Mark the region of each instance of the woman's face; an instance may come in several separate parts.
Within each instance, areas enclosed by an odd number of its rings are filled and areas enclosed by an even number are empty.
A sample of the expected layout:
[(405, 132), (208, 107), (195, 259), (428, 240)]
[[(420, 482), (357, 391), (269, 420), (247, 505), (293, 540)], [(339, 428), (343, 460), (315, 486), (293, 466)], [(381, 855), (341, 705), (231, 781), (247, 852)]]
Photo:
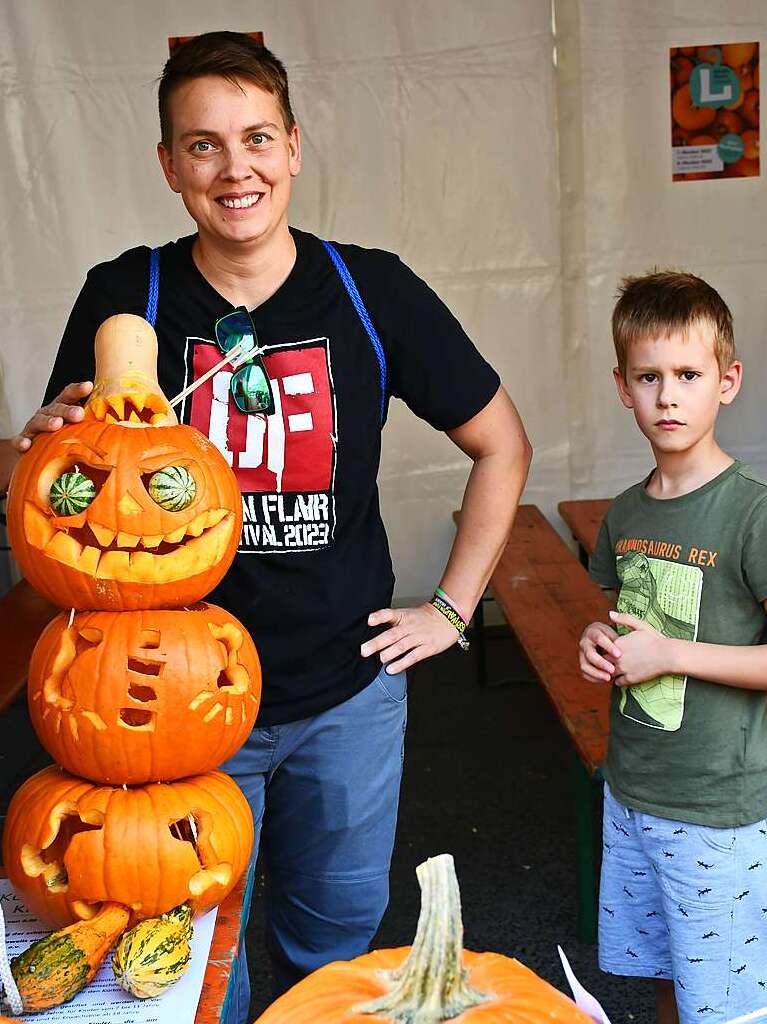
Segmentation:
[(299, 129), (287, 132), (276, 96), (241, 78), (235, 84), (217, 76), (206, 76), (185, 82), (174, 91), (170, 98), (172, 137), (170, 148), (158, 144), (158, 155), (170, 187), (181, 195), (187, 210), (197, 225), (201, 238), (230, 243), (267, 241), (279, 228), (286, 225), (292, 178), (299, 173), (301, 162)]

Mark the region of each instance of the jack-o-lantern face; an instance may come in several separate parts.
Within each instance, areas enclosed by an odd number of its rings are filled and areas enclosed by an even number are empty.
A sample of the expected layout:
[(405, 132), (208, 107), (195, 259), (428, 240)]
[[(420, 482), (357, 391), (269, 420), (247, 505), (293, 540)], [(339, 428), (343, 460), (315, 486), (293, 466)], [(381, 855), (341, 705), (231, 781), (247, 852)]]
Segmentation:
[(256, 718), (261, 688), (261, 672), (255, 648), (245, 628), (228, 611), (202, 603), (188, 610), (153, 610), (126, 612), (83, 612), (71, 617), (63, 612), (49, 624), (36, 645), (30, 664), (28, 691), (31, 719), (41, 743), (66, 770), (94, 781), (113, 785), (168, 781), (212, 770), (234, 754), (248, 736)]
[(8, 529), (12, 548), (25, 575), (36, 589), (61, 607), (114, 610), (181, 606), (196, 603), (220, 582), (237, 550), (242, 520), (241, 499), (235, 478), (222, 455), (202, 434), (190, 427), (127, 426), (90, 420), (67, 426), (52, 434), (40, 435), (14, 471), (8, 502)]
[(56, 928), (93, 916), (104, 901), (120, 902), (132, 910), (132, 922), (159, 915), (186, 901), (196, 914), (219, 904), (235, 885), (247, 865), (253, 844), (253, 819), (246, 799), (234, 781), (222, 772), (210, 772), (177, 782), (128, 788), (97, 787), (52, 765), (32, 777), (19, 788), (9, 804), (3, 838), (3, 860), (9, 879), (35, 915)]

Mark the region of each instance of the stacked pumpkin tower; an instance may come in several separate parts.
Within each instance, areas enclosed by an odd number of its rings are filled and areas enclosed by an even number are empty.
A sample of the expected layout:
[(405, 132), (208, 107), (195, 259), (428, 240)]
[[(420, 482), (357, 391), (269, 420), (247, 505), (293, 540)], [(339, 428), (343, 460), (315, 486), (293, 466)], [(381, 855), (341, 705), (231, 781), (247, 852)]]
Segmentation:
[[(262, 676), (255, 648), (244, 626), (226, 611), (201, 600), (222, 578), (236, 553), (242, 522), (241, 498), (234, 475), (218, 450), (196, 429), (179, 424), (156, 378), (157, 338), (149, 324), (137, 316), (121, 315), (106, 320), (96, 336), (96, 380), (81, 422), (38, 437), (16, 467), (8, 499), (8, 528), (13, 552), (30, 584), (63, 609), (40, 636), (29, 665), (29, 707), (36, 733), (57, 764), (34, 775), (13, 795), (5, 825), (2, 860), (12, 884), (34, 913), (54, 928), (65, 928), (68, 939), (84, 956), (89, 981), (103, 956), (125, 929), (152, 918), (160, 931), (177, 924), (179, 940), (189, 941), (191, 916), (221, 903), (245, 870), (252, 850), (253, 824), (248, 802), (235, 783), (216, 768), (239, 748), (255, 724)], [(46, 991), (40, 968), (44, 939), (18, 958), (12, 969), (27, 1010), (39, 1009), (71, 997), (76, 990)], [(151, 994), (176, 978), (186, 962), (176, 949), (167, 979), (154, 972), (142, 987), (139, 964), (129, 963), (131, 944), (121, 943), (123, 984), (138, 995)]]

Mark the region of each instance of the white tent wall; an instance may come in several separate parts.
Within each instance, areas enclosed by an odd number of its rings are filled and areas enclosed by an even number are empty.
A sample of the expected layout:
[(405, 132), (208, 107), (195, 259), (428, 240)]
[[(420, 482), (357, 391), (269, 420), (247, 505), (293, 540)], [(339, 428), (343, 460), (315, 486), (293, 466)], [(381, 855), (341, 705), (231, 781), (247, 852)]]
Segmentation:
[(615, 362), (609, 323), (617, 283), (622, 275), (640, 273), (655, 266), (683, 268), (699, 274), (720, 291), (733, 312), (737, 345), (745, 367), (744, 386), (735, 404), (720, 416), (719, 440), (727, 450), (767, 473), (763, 396), (767, 367), (764, 339), (767, 308), (767, 238), (765, 234), (765, 169), (758, 178), (671, 182), (668, 48), (756, 40), (764, 49), (767, 9), (762, 0), (651, 0), (556, 0), (562, 199), (564, 335), (569, 396), (572, 497), (609, 496), (642, 477), (651, 468), (650, 453), (631, 416), (617, 401), (610, 371)]
[[(639, 477), (649, 465), (647, 447), (613, 394), (609, 314), (618, 277), (656, 264), (685, 266), (711, 279), (732, 306), (747, 374), (743, 394), (723, 418), (721, 437), (730, 450), (767, 470), (767, 450), (760, 435), (765, 244), (762, 226), (763, 178), (673, 184), (669, 175), (668, 46), (763, 39), (763, 0), (683, 0), (634, 3), (629, 0), (555, 0), (556, 39), (549, 0), (285, 0), (277, 3), (132, 0), (127, 4), (97, 0), (8, 0), (0, 6), (0, 110), (6, 143), (0, 154), (3, 324), (0, 333), (0, 435), (16, 431), (39, 400), (66, 316), (88, 267), (140, 242), (156, 244), (193, 230), (182, 206), (168, 191), (152, 152), (156, 141), (155, 80), (167, 55), (166, 37), (223, 28), (264, 31), (267, 43), (288, 64), (296, 113), (303, 127), (304, 168), (296, 184), (291, 222), (321, 235), (394, 250), (439, 292), (501, 375), (520, 409), (537, 453), (525, 497), (551, 515), (562, 497), (610, 494)], [(384, 437), (381, 492), (402, 601), (430, 593), (454, 536), (449, 514), (459, 501), (469, 464), (450, 443), (394, 402)]]
[[(167, 37), (217, 29), (264, 30), (266, 42), (288, 65), (296, 114), (303, 128), (304, 168), (296, 183), (291, 221), (322, 236), (394, 250), (442, 295), (517, 399), (539, 453), (529, 497), (546, 503), (567, 492), (567, 422), (560, 414), (562, 392), (558, 206), (551, 12), (548, 0), (477, 0), (455, 3), (433, 0), (285, 0), (275, 3), (134, 0), (127, 4), (89, 0), (7, 0), (0, 8), (0, 110), (6, 143), (0, 155), (3, 227), (0, 434), (15, 432), (38, 403), (69, 308), (89, 267), (137, 243), (161, 243), (194, 229), (179, 200), (168, 191), (153, 152), (157, 137), (154, 82), (167, 55)], [(448, 440), (394, 402), (385, 434), (381, 482), (382, 504), (398, 574), (398, 600), (426, 596), (437, 582), (454, 534), (450, 514), (458, 505), (470, 463)]]

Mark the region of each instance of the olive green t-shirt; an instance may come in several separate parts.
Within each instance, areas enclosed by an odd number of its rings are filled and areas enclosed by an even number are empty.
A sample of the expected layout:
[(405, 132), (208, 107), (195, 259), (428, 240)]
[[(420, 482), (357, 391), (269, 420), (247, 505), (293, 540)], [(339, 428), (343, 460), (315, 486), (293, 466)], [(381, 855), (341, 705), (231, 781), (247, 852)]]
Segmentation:
[[(746, 646), (767, 642), (767, 616), (762, 603), (767, 597), (767, 484), (743, 463), (736, 462), (704, 486), (674, 499), (656, 499), (647, 494), (645, 480), (617, 497), (603, 523), (589, 571), (599, 585), (618, 591), (618, 608), (645, 620), (665, 635), (697, 642)], [(767, 817), (767, 693), (670, 674), (632, 687), (613, 687), (605, 776), (616, 798), (626, 806), (674, 820), (724, 827), (743, 825)]]

